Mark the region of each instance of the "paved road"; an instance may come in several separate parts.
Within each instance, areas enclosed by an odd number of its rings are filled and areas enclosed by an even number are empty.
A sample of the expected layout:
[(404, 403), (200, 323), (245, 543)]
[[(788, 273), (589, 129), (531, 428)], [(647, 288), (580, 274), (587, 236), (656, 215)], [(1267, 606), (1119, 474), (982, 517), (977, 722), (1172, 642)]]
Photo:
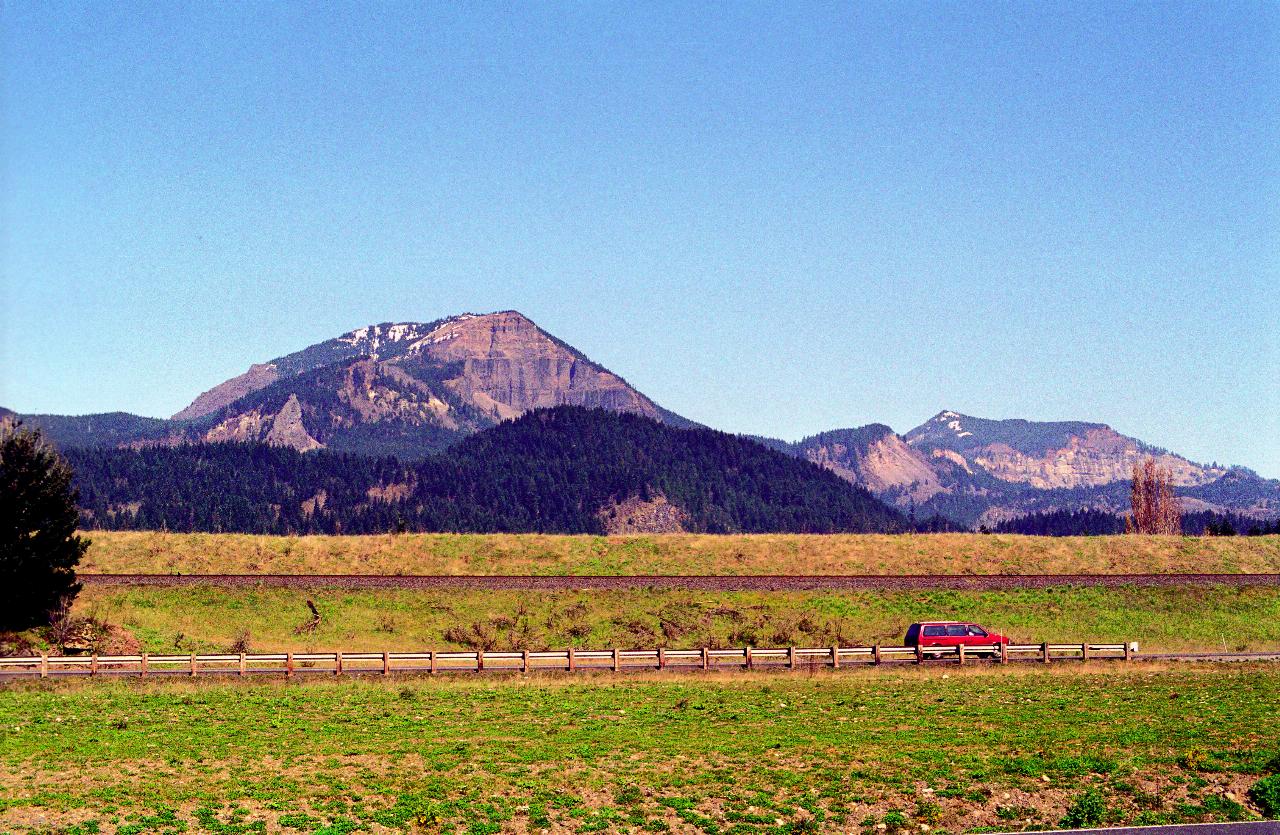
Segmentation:
[(86, 585), (99, 586), (127, 585), (253, 587), (258, 586), (300, 588), (334, 587), (352, 589), (398, 588), (411, 589), (464, 589), (587, 590), (654, 588), (671, 588), (716, 591), (891, 590), (940, 589), (998, 590), (1060, 586), (1116, 587), (1123, 586), (1165, 587), (1206, 586), (1254, 587), (1280, 587), (1280, 574), (1180, 574), (910, 575), (902, 576), (856, 575), (801, 576), (793, 575), (636, 575), (630, 576), (358, 575), (200, 574), (196, 575), (134, 574), (80, 574), (78, 579)]
[[(1194, 824), (1187, 824), (1147, 827), (1128, 827), (1101, 829), (1054, 830), (1043, 835), (1084, 835), (1084, 833), (1105, 833), (1105, 835), (1280, 835), (1280, 821), (1263, 821), (1259, 822)], [(1013, 833), (1002, 833), (1002, 835), (1016, 835)]]

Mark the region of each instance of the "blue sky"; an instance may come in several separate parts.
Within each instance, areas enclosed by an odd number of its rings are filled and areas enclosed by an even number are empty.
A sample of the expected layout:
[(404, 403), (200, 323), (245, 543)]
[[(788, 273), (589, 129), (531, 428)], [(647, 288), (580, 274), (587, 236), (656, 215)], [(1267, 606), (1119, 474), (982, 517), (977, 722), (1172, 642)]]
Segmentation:
[(1200, 460), (1241, 463), (1280, 478), (1280, 6), (1274, 3), (412, 4), (43, 4), (5, 3), (3, 18), (3, 204), (0, 404), (25, 412), (172, 414), (200, 392), (249, 366), (373, 321), (432, 319), (458, 312), (517, 308), (671, 409), (721, 429), (787, 437), (878, 421), (903, 432), (944, 408), (979, 416), (1095, 420)]

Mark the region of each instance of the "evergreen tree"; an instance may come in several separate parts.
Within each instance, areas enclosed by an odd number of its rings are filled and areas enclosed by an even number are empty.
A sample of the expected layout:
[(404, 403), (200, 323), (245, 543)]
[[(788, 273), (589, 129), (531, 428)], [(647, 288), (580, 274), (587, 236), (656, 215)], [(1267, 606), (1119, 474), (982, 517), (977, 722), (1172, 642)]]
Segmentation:
[(80, 591), (74, 571), (89, 543), (76, 534), (78, 520), (77, 495), (72, 488), (72, 470), (38, 432), (23, 429), (19, 423), (7, 422), (0, 426), (0, 627), (23, 628), (47, 621), (51, 614)]

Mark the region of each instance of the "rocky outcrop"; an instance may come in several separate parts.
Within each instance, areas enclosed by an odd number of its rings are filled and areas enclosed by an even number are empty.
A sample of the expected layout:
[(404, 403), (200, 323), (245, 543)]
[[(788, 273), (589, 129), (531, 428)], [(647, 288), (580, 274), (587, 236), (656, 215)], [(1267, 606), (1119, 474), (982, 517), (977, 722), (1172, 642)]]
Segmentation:
[[(445, 383), (463, 401), (498, 420), (516, 417), (530, 409), (574, 405), (637, 413), (656, 419), (660, 417), (657, 407), (619, 377), (594, 364), (541, 331), (532, 321), (515, 311), (450, 320), (409, 350), (411, 355), (418, 352), (441, 364), (458, 364), (458, 373)], [(401, 364), (408, 366), (411, 361), (406, 358)]]
[(877, 436), (868, 437), (868, 433), (855, 431), (852, 437), (839, 437), (840, 432), (803, 441), (803, 454), (806, 459), (835, 473), (848, 481), (861, 485), (878, 495), (890, 499), (900, 506), (925, 502), (945, 489), (928, 460), (920, 453), (908, 446), (900, 437), (885, 427), (885, 431)]
[[(1133, 466), (1151, 454), (1134, 440), (1121, 435), (1108, 428), (1088, 430), (1083, 436), (1072, 436), (1064, 447), (1047, 450), (1041, 455), (1028, 455), (1001, 443), (990, 444), (979, 449), (972, 457), (972, 461), (1000, 480), (1025, 484), (1040, 489), (1094, 487), (1131, 479)], [(1154, 455), (1158, 464), (1169, 469), (1177, 486), (1194, 486), (1207, 483), (1223, 475), (1225, 471), (1201, 466), (1175, 455), (1165, 453)]]
[(665, 496), (659, 493), (646, 500), (636, 496), (605, 506), (597, 514), (605, 529), (606, 534), (617, 535), (667, 533), (686, 533), (689, 516), (684, 510), (669, 502)]
[(275, 445), (292, 447), (304, 452), (320, 448), (324, 446), (307, 432), (302, 420), (302, 408), (296, 395), (291, 395), (286, 403), (273, 419), (270, 430), (265, 437), (266, 442)]

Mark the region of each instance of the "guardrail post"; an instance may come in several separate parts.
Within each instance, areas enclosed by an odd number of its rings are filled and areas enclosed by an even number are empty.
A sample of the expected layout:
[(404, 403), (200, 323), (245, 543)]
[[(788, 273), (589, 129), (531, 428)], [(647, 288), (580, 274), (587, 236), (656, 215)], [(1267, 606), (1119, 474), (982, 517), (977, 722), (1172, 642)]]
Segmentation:
[(1008, 645), (1005, 641), (999, 644), (999, 662), (1002, 664), (1008, 664)]
[(796, 655), (794, 646), (790, 646), (788, 649), (788, 665), (789, 669), (794, 670), (796, 669)]
[(95, 652), (91, 658), (90, 675), (93, 676), (97, 675), (99, 662), (98, 658), (98, 654)]
[(241, 677), (245, 676), (247, 671), (247, 662), (246, 653), (239, 653), (239, 663), (238, 672)]
[(195, 677), (197, 673), (197, 667), (196, 654), (191, 652), (190, 656), (189, 677)]
[(382, 674), (385, 676), (389, 675), (391, 670), (390, 663), (390, 656), (389, 651), (384, 651), (382, 654)]
[(880, 665), (882, 661), (880, 646), (878, 643), (873, 644), (872, 651), (873, 665)]
[(484, 667), (484, 649), (477, 649), (476, 654), (477, 672), (483, 671)]
[(612, 647), (612, 668), (615, 673), (621, 670), (620, 664), (619, 651), (617, 647)]
[(704, 646), (701, 649), (701, 665), (703, 670), (707, 670), (709, 667), (709, 659), (708, 648)]
[(430, 652), (429, 673), (434, 675), (437, 671), (437, 661), (438, 651), (432, 650)]
[(43, 652), (41, 653), (40, 670), (40, 678), (47, 678), (49, 673), (48, 657), (47, 653)]
[(1124, 659), (1126, 662), (1132, 660), (1132, 652), (1131, 654), (1132, 643), (1127, 641), (1124, 644)]
[(575, 651), (573, 647), (569, 647), (567, 651), (567, 668), (570, 673), (576, 671), (576, 664)]
[(334, 670), (334, 676), (343, 676), (343, 652), (340, 650), (334, 653), (335, 657), (334, 662), (335, 663)]
[(522, 665), (521, 670), (524, 674), (529, 672), (529, 651), (525, 648), (522, 652)]
[(1081, 655), (1082, 661), (1088, 662), (1089, 658), (1089, 645), (1086, 643), (1081, 643)]
[(921, 644), (917, 643), (915, 647), (915, 651), (916, 661), (917, 664), (922, 664), (924, 659), (923, 648)]
[(833, 669), (839, 668), (840, 664), (839, 655), (839, 650), (838, 646), (832, 646), (831, 651), (832, 665)]
[(966, 655), (965, 644), (957, 644), (957, 651), (958, 663), (963, 666), (965, 663)]
[(294, 670), (293, 652), (286, 652), (286, 660), (285, 677), (290, 678), (292, 677)]
[(144, 652), (140, 657), (140, 677), (146, 677), (148, 674), (148, 654)]
[(744, 660), (746, 669), (753, 669), (753, 662), (752, 647), (747, 645), (744, 649)]
[(665, 669), (666, 663), (665, 648), (660, 647), (657, 649), (658, 661), (658, 669)]
[(1041, 646), (1042, 662), (1046, 664), (1050, 663), (1050, 657), (1049, 646), (1048, 642), (1043, 642)]

